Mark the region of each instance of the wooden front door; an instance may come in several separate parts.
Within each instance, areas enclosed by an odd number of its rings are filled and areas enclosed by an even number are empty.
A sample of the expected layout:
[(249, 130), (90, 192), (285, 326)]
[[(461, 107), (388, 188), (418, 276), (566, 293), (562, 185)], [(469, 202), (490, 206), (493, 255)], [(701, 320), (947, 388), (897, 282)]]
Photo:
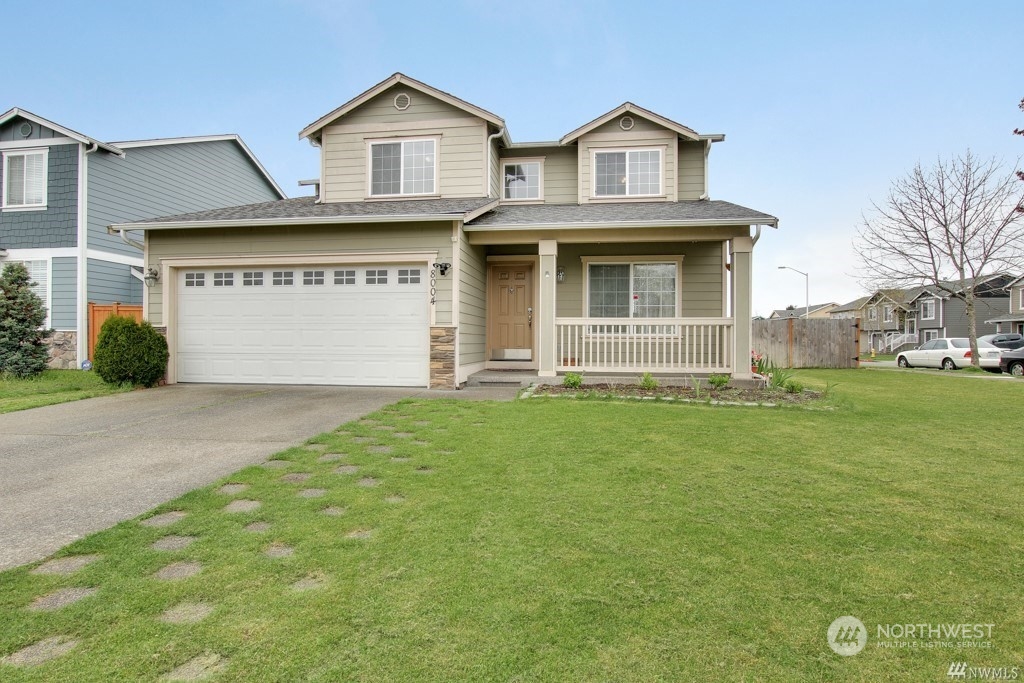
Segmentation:
[(531, 361), (533, 357), (533, 319), (535, 311), (533, 297), (533, 267), (528, 264), (514, 265), (492, 265), (489, 270), (488, 294), (489, 360), (504, 360)]

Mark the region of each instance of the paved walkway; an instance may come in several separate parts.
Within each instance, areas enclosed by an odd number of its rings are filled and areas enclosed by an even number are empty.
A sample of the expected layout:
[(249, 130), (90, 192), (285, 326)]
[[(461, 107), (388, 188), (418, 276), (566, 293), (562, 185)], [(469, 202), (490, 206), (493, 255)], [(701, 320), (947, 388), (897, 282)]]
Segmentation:
[(181, 384), (0, 415), (0, 570), (39, 560), (75, 539), (136, 516), (153, 507), (253, 463), (261, 462), (272, 454), (407, 396), (507, 400), (515, 397), (515, 389), (484, 388), (450, 392), (409, 389)]

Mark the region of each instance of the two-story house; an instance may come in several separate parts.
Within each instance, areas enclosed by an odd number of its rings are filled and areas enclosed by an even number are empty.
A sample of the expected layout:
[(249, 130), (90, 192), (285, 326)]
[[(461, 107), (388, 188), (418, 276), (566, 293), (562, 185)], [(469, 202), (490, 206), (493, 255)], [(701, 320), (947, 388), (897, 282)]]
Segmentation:
[(1007, 301), (1008, 313), (984, 320), (987, 325), (995, 325), (995, 333), (1013, 333), (1024, 334), (1024, 275), (1011, 280), (1007, 283), (1005, 289), (1009, 296)]
[(111, 235), (106, 228), (110, 223), (144, 219), (181, 211), (191, 211), (286, 197), (239, 136), (230, 135), (109, 143), (100, 141), (16, 107), (0, 115), (0, 269), (5, 262), (22, 261), (28, 268), (36, 291), (44, 301), (48, 312), (47, 325), (57, 331), (51, 340), (51, 368), (76, 368), (87, 356), (88, 303), (142, 304), (144, 281), (141, 235)]
[(547, 378), (567, 370), (603, 372), (728, 372), (749, 377), (752, 251), (764, 225), (778, 226), (774, 216), (708, 197), (708, 156), (720, 134), (703, 134), (629, 102), (552, 141), (514, 142), (502, 117), (399, 73), (394, 75), (308, 125), (299, 135), (321, 150), (315, 196), (115, 225), (110, 230), (144, 230), (147, 267), (159, 272), (159, 280), (146, 293), (146, 317), (165, 329), (171, 351), (168, 381), (432, 386), (457, 387), (483, 368), (530, 369)]

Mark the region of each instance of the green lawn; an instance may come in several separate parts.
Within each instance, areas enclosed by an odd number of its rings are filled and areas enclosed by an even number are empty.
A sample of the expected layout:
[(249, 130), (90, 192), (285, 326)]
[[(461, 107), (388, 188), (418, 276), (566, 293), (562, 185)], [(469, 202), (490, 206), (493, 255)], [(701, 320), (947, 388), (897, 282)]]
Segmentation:
[(105, 384), (94, 372), (86, 372), (74, 370), (46, 370), (38, 377), (27, 379), (6, 378), (0, 375), (0, 413), (4, 413), (88, 398), (129, 390), (130, 388)]
[[(102, 559), (70, 576), (39, 576), (24, 568), (0, 574), (0, 657), (46, 637), (63, 635), (80, 641), (71, 652), (31, 670), (0, 664), (0, 680), (153, 680), (199, 655), (220, 655), (225, 668), (215, 680), (547, 680), (945, 680), (950, 662), (1024, 667), (1024, 459), (1012, 436), (1014, 407), (1024, 396), (1024, 382), (979, 382), (965, 376), (863, 371), (800, 371), (809, 387), (837, 381), (835, 409), (753, 408), (541, 398), (505, 403), (408, 400), (315, 440), (346, 456), (324, 463), (316, 450), (295, 448), (276, 457), (293, 462), (286, 469), (248, 468), (224, 480), (250, 486), (234, 496), (203, 488), (159, 509), (187, 511), (188, 517), (162, 529), (132, 521), (74, 543), (59, 554), (100, 553)], [(877, 624), (958, 624), (993, 623), (992, 649), (879, 648), (875, 645)], [(859, 616), (871, 635), (863, 653), (841, 658), (826, 646), (826, 628), (840, 615)], [(60, 611), (36, 612), (25, 609), (34, 599), (65, 586), (99, 587), (98, 593)], [(206, 602), (214, 611), (195, 625), (173, 625), (158, 620), (164, 610), (183, 602)], [(179, 559), (203, 563), (199, 575), (172, 583), (151, 578), (158, 569)], [(166, 533), (198, 537), (188, 549), (166, 552), (148, 546)], [(263, 501), (255, 512), (229, 514), (221, 511), (232, 498)], [(273, 543), (293, 547), (291, 557), (271, 559), (263, 552)], [(303, 483), (282, 482), (283, 473), (312, 473)], [(319, 587), (297, 592), (292, 583), (313, 578)], [(267, 532), (244, 531), (255, 520), (272, 524)], [(298, 497), (307, 488), (325, 489), (322, 498)], [(390, 454), (371, 453), (373, 442), (393, 447)], [(341, 464), (356, 465), (358, 473), (332, 473)], [(345, 509), (339, 517), (321, 513), (328, 505)], [(378, 479), (376, 487), (359, 486), (362, 476)]]

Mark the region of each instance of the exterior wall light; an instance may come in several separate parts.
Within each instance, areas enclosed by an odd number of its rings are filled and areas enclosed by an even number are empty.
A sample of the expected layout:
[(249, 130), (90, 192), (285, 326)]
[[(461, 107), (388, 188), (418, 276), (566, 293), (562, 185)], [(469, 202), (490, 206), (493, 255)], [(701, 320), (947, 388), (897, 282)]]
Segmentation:
[(437, 269), (442, 277), (446, 276), (447, 272), (451, 267), (451, 263), (442, 263), (434, 263), (433, 267)]
[(160, 280), (160, 275), (159, 270), (151, 266), (146, 271), (144, 278), (144, 282), (147, 287), (151, 287)]
[(565, 280), (565, 266), (558, 266), (556, 269), (556, 281), (559, 283), (563, 283)]

